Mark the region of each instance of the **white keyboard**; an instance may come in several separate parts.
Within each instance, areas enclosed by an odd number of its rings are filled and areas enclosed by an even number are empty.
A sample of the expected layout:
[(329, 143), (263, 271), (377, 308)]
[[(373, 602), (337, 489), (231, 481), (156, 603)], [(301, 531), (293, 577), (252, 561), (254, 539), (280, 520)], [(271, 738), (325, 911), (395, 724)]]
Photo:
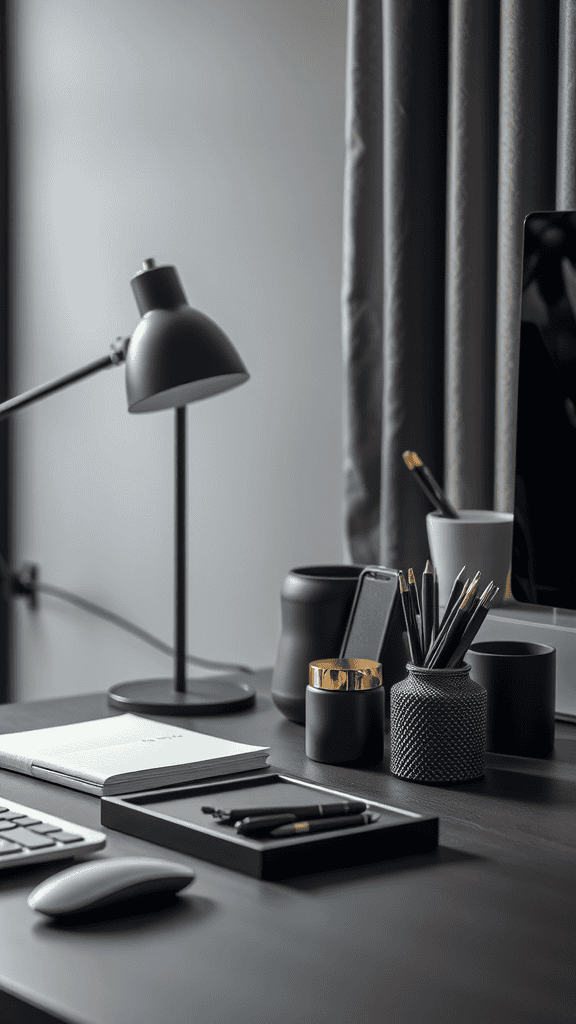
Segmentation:
[(10, 868), (67, 858), (79, 858), (103, 848), (106, 843), (106, 836), (102, 833), (37, 810), (0, 797), (0, 870)]

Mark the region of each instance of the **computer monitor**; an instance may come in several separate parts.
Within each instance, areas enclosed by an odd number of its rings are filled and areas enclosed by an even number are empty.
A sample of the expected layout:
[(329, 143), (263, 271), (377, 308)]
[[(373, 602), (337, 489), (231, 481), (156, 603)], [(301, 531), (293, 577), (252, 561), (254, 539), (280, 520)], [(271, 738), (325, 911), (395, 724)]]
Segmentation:
[(511, 588), (515, 601), (555, 608), (576, 610), (576, 211), (531, 213), (525, 220), (519, 367), (513, 545)]

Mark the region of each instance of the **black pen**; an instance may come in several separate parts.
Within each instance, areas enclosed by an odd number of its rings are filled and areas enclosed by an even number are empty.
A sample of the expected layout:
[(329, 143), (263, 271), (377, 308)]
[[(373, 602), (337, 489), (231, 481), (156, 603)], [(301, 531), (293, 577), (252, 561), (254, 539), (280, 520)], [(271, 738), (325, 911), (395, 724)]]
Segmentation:
[(432, 638), (432, 643), (436, 638), (439, 631), (439, 581), (436, 569), (434, 569), (434, 622)]
[(440, 629), (444, 625), (456, 604), (461, 597), (464, 589), (464, 576), (466, 569), (464, 565), (454, 580), (448, 600), (440, 624)]
[(436, 654), (442, 645), (448, 632), (451, 628), (454, 621), (459, 611), (460, 603), (472, 582), (468, 578), (464, 584), (462, 593), (452, 609), (448, 616), (444, 615), (439, 631), (433, 643), (426, 656), (424, 663), (424, 667), (433, 667), (432, 662)]
[(435, 593), (435, 579), (434, 572), (431, 561), (427, 559), (425, 569), (422, 575), (422, 598), (421, 602), (422, 616), (422, 625), (423, 655), (425, 657), (431, 645), (434, 629)]
[(469, 622), (473, 604), (473, 600), (480, 580), (475, 579), (467, 589), (447, 630), (436, 651), (430, 660), (429, 668), (444, 668), (448, 658), (460, 640)]
[(234, 823), (248, 817), (255, 818), (269, 815), (288, 814), (294, 814), (295, 820), (348, 814), (356, 814), (366, 810), (367, 804), (362, 801), (339, 801), (323, 804), (318, 803), (310, 805), (280, 805), (256, 807), (243, 807), (227, 809), (223, 809), (206, 806), (202, 806), (202, 813), (210, 814), (222, 823)]
[(423, 659), (418, 628), (408, 587), (402, 572), (399, 572), (398, 578), (401, 598), (408, 638), (412, 663), (417, 666), (422, 664)]
[(422, 653), (425, 654), (422, 630), (422, 621), (420, 601), (414, 571), (411, 567), (408, 571), (408, 581), (409, 593), (412, 604), (413, 611), (419, 634)]
[(435, 505), (442, 517), (456, 519), (461, 517), (437, 482), (428, 468), (414, 451), (404, 451), (403, 456), (406, 465), (413, 474), (431, 502)]
[(379, 819), (380, 815), (372, 812), (366, 812), (359, 815), (345, 816), (319, 820), (300, 821), (275, 828), (270, 832), (270, 836), (275, 838), (290, 837), (306, 834), (329, 831), (374, 823)]
[(449, 657), (447, 661), (446, 668), (458, 667), (462, 664), (465, 654), (472, 643), (487, 615), (491, 604), (500, 590), (491, 583), (480, 598), (479, 603), (474, 611), (466, 628), (453, 652)]

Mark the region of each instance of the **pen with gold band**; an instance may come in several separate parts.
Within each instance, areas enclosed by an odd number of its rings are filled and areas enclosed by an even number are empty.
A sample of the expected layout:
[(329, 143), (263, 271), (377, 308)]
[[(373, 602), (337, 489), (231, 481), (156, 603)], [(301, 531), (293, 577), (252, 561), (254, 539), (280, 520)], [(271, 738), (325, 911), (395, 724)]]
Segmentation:
[(425, 568), (422, 576), (422, 596), (421, 605), (423, 654), (425, 655), (429, 649), (434, 636), (435, 618), (435, 574), (430, 560), (427, 560)]
[(423, 659), (423, 655), (418, 626), (408, 585), (402, 572), (398, 574), (400, 593), (404, 616), (407, 632), (412, 664), (417, 665), (422, 665)]
[(468, 649), (472, 643), (482, 624), (488, 613), (490, 607), (500, 589), (491, 583), (480, 599), (459, 641), (456, 645), (452, 653), (447, 657), (446, 664), (447, 668), (459, 667), (461, 664)]
[(380, 815), (372, 812), (365, 812), (361, 814), (327, 819), (315, 819), (308, 821), (303, 821), (282, 825), (271, 830), (270, 837), (277, 838), (286, 838), (299, 835), (349, 828), (356, 826), (371, 824), (379, 820)]
[(428, 468), (414, 451), (404, 451), (403, 458), (405, 463), (430, 501), (445, 518), (460, 518), (458, 513)]

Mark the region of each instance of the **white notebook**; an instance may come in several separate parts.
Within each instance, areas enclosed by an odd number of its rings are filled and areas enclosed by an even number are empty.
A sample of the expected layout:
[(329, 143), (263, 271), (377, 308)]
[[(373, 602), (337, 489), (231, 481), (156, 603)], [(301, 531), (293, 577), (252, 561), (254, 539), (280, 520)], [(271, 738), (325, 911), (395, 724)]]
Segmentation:
[(190, 782), (227, 774), (264, 768), (271, 749), (218, 738), (129, 714), (74, 724), (0, 735), (0, 767), (9, 769), (97, 795), (110, 796)]

